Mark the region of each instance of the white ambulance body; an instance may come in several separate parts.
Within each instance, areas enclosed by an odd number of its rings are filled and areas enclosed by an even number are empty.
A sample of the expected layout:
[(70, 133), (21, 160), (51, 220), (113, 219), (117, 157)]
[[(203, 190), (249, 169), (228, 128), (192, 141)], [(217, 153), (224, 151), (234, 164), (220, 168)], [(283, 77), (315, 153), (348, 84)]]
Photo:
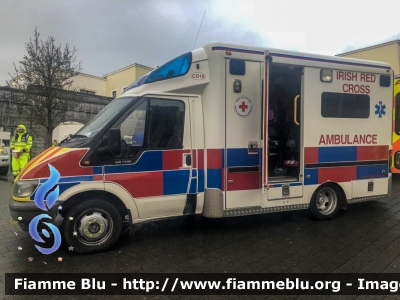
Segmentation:
[[(34, 205), (35, 190), (48, 180), (50, 164), (59, 172), (59, 197), (49, 213), (51, 217), (62, 213), (64, 238), (77, 252), (86, 253), (106, 250), (113, 245), (120, 235), (123, 224), (131, 225), (158, 219), (193, 214), (216, 218), (305, 209), (309, 208), (317, 219), (331, 219), (350, 203), (381, 198), (389, 196), (392, 175), (389, 168), (391, 145), (393, 82), (393, 72), (390, 66), (384, 63), (218, 43), (213, 43), (178, 57), (131, 84), (122, 96), (113, 100), (104, 110), (72, 136), (34, 158), (16, 179), (9, 204), (11, 216), (26, 230), (31, 220), (42, 211)], [(271, 102), (277, 85), (282, 86), (287, 103), (285, 108), (289, 122), (289, 140), (280, 144), (282, 127), (273, 121), (281, 112)], [(282, 154), (286, 167), (276, 169)]]
[[(391, 131), (392, 71), (390, 66), (384, 63), (275, 50), (218, 43), (213, 43), (193, 51), (191, 66), (185, 75), (138, 86), (127, 91), (123, 96), (134, 95), (162, 94), (166, 97), (185, 97), (190, 108), (190, 121), (185, 128), (185, 148), (189, 143), (193, 159), (192, 170), (204, 163), (204, 192), (197, 193), (196, 212), (209, 217), (218, 217), (293, 210), (310, 208), (318, 219), (331, 218), (348, 203), (376, 199), (388, 196), (391, 177), (389, 170), (389, 152), (391, 148)], [(268, 122), (269, 98), (275, 81), (279, 76), (283, 77), (285, 92), (291, 103), (291, 133), (286, 153), (297, 167), (291, 167), (288, 161), (286, 174), (275, 174), (273, 168), (273, 154), (268, 149), (268, 138), (275, 133), (272, 122)]]

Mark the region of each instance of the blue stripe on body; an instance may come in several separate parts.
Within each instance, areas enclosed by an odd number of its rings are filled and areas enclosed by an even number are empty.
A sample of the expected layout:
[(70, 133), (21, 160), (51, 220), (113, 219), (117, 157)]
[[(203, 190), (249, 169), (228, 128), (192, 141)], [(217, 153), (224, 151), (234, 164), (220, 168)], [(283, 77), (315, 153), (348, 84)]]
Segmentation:
[[(57, 184), (59, 188), (59, 195), (60, 195), (68, 189), (76, 185), (81, 184), (78, 182), (74, 182), (70, 183), (65, 183)], [(35, 197), (36, 191), (30, 196), (30, 200), (32, 200), (33, 201)]]
[[(318, 169), (314, 168), (316, 169), (305, 169), (304, 172), (304, 185), (307, 185), (318, 184)], [(309, 176), (310, 176), (310, 178), (306, 178)]]
[(359, 66), (377, 68), (382, 69), (386, 69), (390, 70), (390, 67), (362, 63), (350, 62), (342, 61), (338, 61), (327, 59), (311, 57), (301, 56), (286, 54), (274, 53), (270, 52), (271, 57), (280, 57), (294, 59), (306, 60), (313, 61), (331, 63), (348, 65)]
[(162, 156), (162, 151), (147, 151), (149, 152), (144, 152), (137, 162), (134, 164), (119, 165), (105, 166), (105, 174), (118, 173), (140, 172), (153, 171), (160, 171), (163, 169)]
[(217, 188), (222, 190), (222, 169), (208, 169), (207, 172), (207, 188)]
[(163, 174), (163, 195), (180, 194), (186, 194), (189, 182), (189, 180), (190, 170), (178, 170), (176, 171), (164, 171)]
[(319, 147), (318, 150), (318, 163), (344, 162), (353, 161), (357, 161), (357, 146), (341, 146), (337, 147)]
[(260, 159), (261, 157), (260, 150), (259, 148), (258, 154), (248, 154), (248, 149), (246, 148), (230, 148), (232, 149), (227, 149), (227, 167), (253, 166), (260, 166)]
[[(390, 70), (390, 67), (384, 66), (375, 65), (363, 63), (350, 62), (342, 61), (337, 61), (328, 59), (311, 57), (296, 55), (277, 53), (270, 52), (271, 57), (280, 57), (292, 59), (296, 59), (313, 61), (331, 63), (349, 65), (369, 67), (377, 68), (382, 69), (386, 69)], [(264, 51), (249, 50), (236, 48), (219, 46), (214, 46), (216, 47), (212, 47), (212, 51), (220, 50), (225, 51), (229, 51), (247, 53), (251, 54), (264, 55)]]
[[(84, 176), (77, 176), (65, 177), (61, 177), (59, 181), (57, 182), (62, 183), (75, 182), (92, 181), (94, 180), (94, 177), (92, 175), (86, 176), (82, 175)], [(47, 181), (49, 179), (47, 178), (43, 179), (40, 179), (40, 183), (43, 183)]]
[(357, 179), (382, 178), (387, 178), (388, 176), (388, 165), (372, 165), (370, 166), (357, 166)]
[(101, 166), (97, 166), (93, 168), (95, 176), (96, 175), (102, 175), (103, 173), (103, 167)]
[(204, 192), (204, 171), (203, 169), (199, 169), (198, 172), (198, 191), (196, 192)]

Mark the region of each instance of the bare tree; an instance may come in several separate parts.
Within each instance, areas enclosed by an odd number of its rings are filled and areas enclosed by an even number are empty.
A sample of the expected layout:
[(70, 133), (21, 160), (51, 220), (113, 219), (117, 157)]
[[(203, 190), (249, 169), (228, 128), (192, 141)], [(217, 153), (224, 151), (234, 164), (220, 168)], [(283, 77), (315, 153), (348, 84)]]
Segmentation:
[(52, 132), (58, 125), (66, 120), (66, 114), (76, 103), (79, 99), (72, 101), (74, 96), (68, 94), (66, 91), (73, 91), (73, 77), (77, 76), (81, 70), (81, 62), (77, 62), (76, 51), (75, 46), (72, 50), (67, 43), (63, 49), (61, 45), (56, 46), (54, 37), (50, 36), (44, 41), (38, 38), (40, 35), (35, 26), (34, 37), (29, 42), (25, 44), (27, 53), (19, 63), (18, 67), (14, 64), (14, 74), (9, 74), (12, 79), (6, 83), (11, 87), (32, 91), (32, 93), (27, 93), (24, 109), (25, 116), (34, 123), (44, 126), (47, 131), (47, 136), (46, 141), (49, 147), (52, 142)]

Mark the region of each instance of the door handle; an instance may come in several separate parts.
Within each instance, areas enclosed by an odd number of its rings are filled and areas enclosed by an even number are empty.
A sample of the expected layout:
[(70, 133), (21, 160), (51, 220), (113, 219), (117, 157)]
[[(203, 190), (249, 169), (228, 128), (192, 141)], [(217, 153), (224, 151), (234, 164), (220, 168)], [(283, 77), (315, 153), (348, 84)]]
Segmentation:
[(300, 96), (301, 95), (297, 95), (294, 99), (294, 122), (296, 125), (300, 125), (297, 119), (297, 103), (298, 99)]
[(229, 185), (230, 184), (233, 184), (233, 180), (228, 180)]

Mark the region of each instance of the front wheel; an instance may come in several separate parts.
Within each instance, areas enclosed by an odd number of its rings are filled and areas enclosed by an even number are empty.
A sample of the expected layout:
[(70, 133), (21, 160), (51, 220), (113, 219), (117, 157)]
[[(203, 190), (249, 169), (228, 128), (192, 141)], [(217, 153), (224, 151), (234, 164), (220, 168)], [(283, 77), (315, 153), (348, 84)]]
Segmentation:
[(68, 245), (73, 247), (73, 251), (80, 253), (91, 253), (104, 251), (112, 247), (119, 237), (121, 233), (122, 225), (122, 219), (118, 210), (111, 204), (101, 199), (92, 199), (78, 204), (71, 208), (64, 217), (62, 232), (65, 240)]
[(320, 186), (314, 193), (311, 200), (310, 205), (310, 210), (314, 217), (319, 220), (325, 220), (332, 219), (339, 213), (340, 209), (340, 205), (342, 200), (341, 195), (339, 188), (335, 185), (331, 183), (327, 183)]

